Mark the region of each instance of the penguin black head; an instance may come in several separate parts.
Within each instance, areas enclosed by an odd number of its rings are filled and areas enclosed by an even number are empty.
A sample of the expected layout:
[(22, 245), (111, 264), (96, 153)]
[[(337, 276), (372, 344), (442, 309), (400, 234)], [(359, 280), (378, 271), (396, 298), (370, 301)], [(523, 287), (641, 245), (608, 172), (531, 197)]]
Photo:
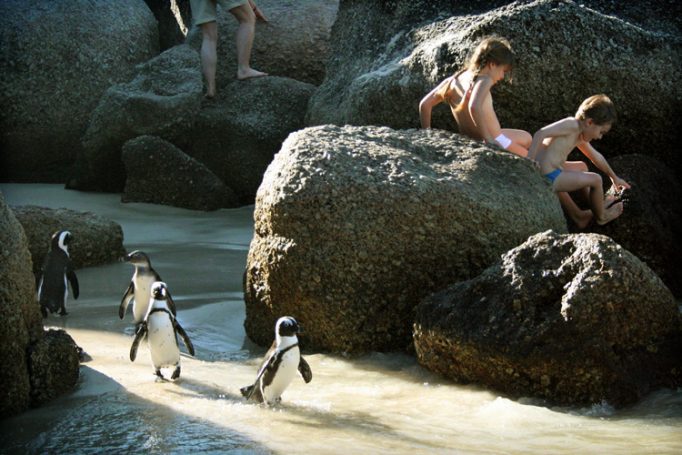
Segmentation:
[(130, 263), (136, 266), (142, 266), (149, 267), (151, 266), (150, 261), (147, 255), (143, 252), (139, 250), (136, 250), (125, 256), (125, 261)]
[(276, 334), (281, 337), (295, 336), (297, 334), (301, 333), (301, 329), (297, 321), (293, 317), (287, 316), (279, 318), (276, 324)]
[(66, 252), (69, 245), (73, 237), (69, 231), (65, 230), (61, 230), (56, 232), (52, 235), (51, 242), (51, 249), (54, 250), (60, 249)]
[(151, 290), (151, 294), (153, 299), (158, 300), (167, 300), (167, 287), (166, 283), (159, 281), (152, 283)]

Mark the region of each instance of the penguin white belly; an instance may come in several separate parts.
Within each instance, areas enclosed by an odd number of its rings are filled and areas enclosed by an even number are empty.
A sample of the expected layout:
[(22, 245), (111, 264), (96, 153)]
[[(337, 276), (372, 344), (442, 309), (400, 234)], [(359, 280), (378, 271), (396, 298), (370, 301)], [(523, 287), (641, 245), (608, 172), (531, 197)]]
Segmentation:
[(266, 402), (273, 403), (281, 396), (297, 374), (300, 357), (300, 351), (298, 347), (294, 347), (286, 352), (283, 356), (272, 383), (266, 387), (263, 387), (262, 394)]
[(152, 313), (149, 317), (147, 322), (148, 326), (148, 344), (152, 362), (155, 368), (173, 367), (179, 364), (180, 358), (180, 352), (177, 344), (175, 332), (172, 322), (168, 314), (163, 311), (158, 313)]
[(151, 286), (155, 280), (153, 277), (134, 277), (135, 283), (133, 310), (134, 323), (137, 323), (143, 321), (147, 313), (151, 296)]

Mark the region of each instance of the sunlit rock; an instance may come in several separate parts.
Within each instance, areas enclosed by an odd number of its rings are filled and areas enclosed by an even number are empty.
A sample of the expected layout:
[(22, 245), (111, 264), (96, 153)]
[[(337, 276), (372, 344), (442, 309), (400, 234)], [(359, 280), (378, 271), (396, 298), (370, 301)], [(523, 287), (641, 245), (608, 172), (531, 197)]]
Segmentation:
[(388, 128), (325, 126), (305, 129), (290, 135), (266, 172), (256, 198), (254, 236), (250, 247), (245, 278), (246, 330), (250, 338), (263, 345), (271, 341), (273, 322), (283, 314), (291, 315), (302, 323), (306, 332), (302, 342), (317, 349), (334, 351), (403, 350), (410, 345), (414, 308), (422, 297), (449, 284), (476, 275), (498, 259), (500, 254), (523, 242), (531, 235), (551, 228), (564, 233), (567, 228), (557, 199), (530, 162), (445, 131), (405, 130), (399, 131)]
[(423, 300), (417, 308), (414, 329), (414, 344), (419, 362), (427, 368), (459, 382), (481, 384), (515, 397), (526, 396), (538, 397), (557, 404), (586, 404), (606, 401), (614, 405), (630, 404), (657, 387), (676, 387), (682, 383), (682, 338), (680, 312), (670, 291), (649, 267), (608, 237), (595, 234), (560, 235), (549, 231), (537, 235), (503, 255), (500, 261), (472, 280), (458, 283)]

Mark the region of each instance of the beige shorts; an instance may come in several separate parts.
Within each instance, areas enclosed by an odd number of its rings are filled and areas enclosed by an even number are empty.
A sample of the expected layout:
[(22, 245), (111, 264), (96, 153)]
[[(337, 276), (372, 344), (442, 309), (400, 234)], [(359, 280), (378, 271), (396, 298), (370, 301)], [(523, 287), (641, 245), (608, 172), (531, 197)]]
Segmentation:
[(216, 3), (223, 9), (229, 10), (248, 3), (248, 0), (190, 0), (191, 10), (194, 23), (197, 25), (218, 20), (217, 19)]

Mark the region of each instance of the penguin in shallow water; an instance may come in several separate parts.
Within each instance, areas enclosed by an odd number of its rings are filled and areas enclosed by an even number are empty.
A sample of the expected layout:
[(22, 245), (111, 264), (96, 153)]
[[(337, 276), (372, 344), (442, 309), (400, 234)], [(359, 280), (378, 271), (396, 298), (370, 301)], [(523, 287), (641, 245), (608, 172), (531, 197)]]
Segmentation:
[(68, 246), (73, 237), (69, 231), (63, 230), (54, 233), (51, 239), (51, 247), (45, 258), (38, 286), (38, 294), (42, 316), (47, 318), (47, 310), (53, 313), (59, 310), (59, 314), (63, 316), (68, 314), (65, 307), (68, 296), (68, 290), (67, 279), (70, 284), (74, 299), (79, 298), (79, 284), (68, 251)]
[(301, 333), (300, 326), (294, 318), (289, 316), (283, 316), (277, 322), (275, 328), (276, 339), (267, 353), (258, 373), (254, 384), (239, 389), (243, 396), (250, 400), (271, 404), (281, 402), (281, 396), (293, 379), (298, 370), (306, 383), (312, 381), (312, 372), (309, 365), (301, 355), (299, 350), (297, 334)]
[[(148, 312), (148, 306), (150, 302), (150, 296), (152, 284), (156, 282), (163, 282), (158, 273), (152, 267), (149, 258), (144, 252), (137, 250), (132, 252), (125, 257), (125, 261), (131, 263), (135, 269), (130, 284), (123, 296), (119, 308), (119, 318), (123, 319), (130, 301), (133, 300), (133, 322), (138, 325), (143, 321)], [(168, 306), (173, 315), (176, 316), (176, 309), (175, 304), (169, 292), (167, 292), (167, 298)]]
[(195, 352), (193, 345), (187, 334), (175, 317), (174, 313), (169, 309), (168, 300), (169, 295), (166, 284), (162, 282), (154, 282), (151, 286), (151, 296), (147, 314), (143, 320), (138, 326), (130, 352), (130, 360), (135, 361), (140, 341), (147, 335), (148, 345), (152, 362), (155, 369), (155, 373), (161, 380), (165, 379), (159, 369), (167, 367), (176, 367), (170, 379), (177, 379), (180, 375), (180, 351), (176, 335), (180, 335), (190, 355), (194, 356)]

